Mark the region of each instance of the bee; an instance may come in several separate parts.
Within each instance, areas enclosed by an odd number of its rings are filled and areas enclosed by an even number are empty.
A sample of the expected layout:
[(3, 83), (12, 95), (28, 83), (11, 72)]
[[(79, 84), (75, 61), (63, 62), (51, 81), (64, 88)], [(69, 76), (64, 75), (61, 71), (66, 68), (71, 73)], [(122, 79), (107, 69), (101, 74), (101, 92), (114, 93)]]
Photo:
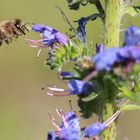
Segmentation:
[(23, 24), (22, 20), (20, 19), (15, 19), (13, 20), (7, 20), (0, 22), (0, 46), (2, 45), (3, 41), (7, 44), (9, 44), (12, 40), (13, 38), (17, 38), (22, 35), (23, 35), (27, 34), (24, 32), (29, 31), (26, 27), (25, 25), (27, 24)]

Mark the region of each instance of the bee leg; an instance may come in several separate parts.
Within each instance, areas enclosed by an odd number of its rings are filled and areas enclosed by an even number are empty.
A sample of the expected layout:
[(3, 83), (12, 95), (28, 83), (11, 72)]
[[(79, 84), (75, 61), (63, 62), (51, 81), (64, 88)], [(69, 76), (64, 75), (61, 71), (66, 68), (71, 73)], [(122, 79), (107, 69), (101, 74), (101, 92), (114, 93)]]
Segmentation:
[(0, 40), (0, 47), (2, 44), (2, 40)]
[(13, 31), (14, 36), (13, 34), (13, 36), (16, 38), (18, 38), (19, 34), (15, 31)]
[(8, 39), (4, 39), (5, 43), (8, 44), (9, 44), (9, 40)]

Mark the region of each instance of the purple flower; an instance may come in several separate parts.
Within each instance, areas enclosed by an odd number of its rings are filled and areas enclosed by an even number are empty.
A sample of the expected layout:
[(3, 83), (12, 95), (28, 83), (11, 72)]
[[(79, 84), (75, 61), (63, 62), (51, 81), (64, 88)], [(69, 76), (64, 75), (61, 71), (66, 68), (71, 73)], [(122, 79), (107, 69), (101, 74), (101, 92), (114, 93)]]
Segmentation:
[(62, 140), (79, 140), (80, 136), (79, 138), (79, 131), (77, 129), (71, 128), (63, 128), (61, 132), (60, 130), (60, 136)]
[(88, 94), (92, 93), (95, 88), (95, 84), (92, 83), (79, 80), (70, 80), (68, 84), (68, 86), (71, 92), (71, 94), (78, 94), (76, 95), (83, 94)]
[(93, 137), (97, 135), (101, 132), (106, 128), (108, 127), (103, 123), (96, 122), (98, 123), (94, 123), (85, 128), (84, 133), (85, 136), (88, 137)]
[(118, 55), (120, 58), (120, 60), (125, 62), (126, 61), (134, 61), (136, 63), (140, 63), (140, 48), (138, 47), (123, 47), (125, 48), (121, 48), (118, 54)]
[[(79, 125), (80, 126), (79, 118), (77, 118), (77, 116), (75, 112), (71, 111), (70, 112), (66, 112), (64, 115), (65, 120), (63, 120), (60, 127), (62, 128), (71, 127), (71, 128), (79, 130), (80, 129)], [(67, 122), (67, 127), (66, 125)]]
[(49, 131), (48, 133), (47, 140), (61, 140), (58, 135), (57, 135), (55, 131)]
[(72, 111), (64, 113), (60, 110), (56, 109), (58, 110), (56, 110), (59, 116), (61, 117), (62, 121), (60, 127), (57, 123), (53, 117), (49, 113), (52, 124), (58, 129), (55, 131), (50, 131), (48, 132), (48, 136), (47, 140), (76, 140), (89, 138), (93, 138), (100, 133), (105, 129), (117, 118), (120, 113), (120, 111), (119, 110), (105, 122), (103, 123), (95, 123), (90, 125), (83, 130), (81, 129), (79, 119), (75, 113), (75, 112)]
[(73, 77), (75, 76), (75, 74), (71, 72), (62, 72), (59, 74), (61, 79)]
[(56, 125), (58, 124), (56, 123), (54, 118), (53, 118), (49, 113), (51, 121), (54, 126), (57, 127), (58, 130), (56, 131), (50, 131), (48, 134), (48, 140), (56, 140), (56, 137), (58, 137), (58, 140), (60, 139), (61, 140), (79, 140), (79, 136), (80, 126), (79, 117), (78, 119), (75, 113), (75, 112), (72, 111), (64, 113), (60, 110), (56, 109), (57, 112), (60, 117), (61, 117), (62, 121), (60, 126)]
[(67, 37), (63, 34), (59, 32), (57, 32), (54, 37), (55, 37), (57, 43), (62, 44), (60, 45), (65, 45), (66, 46), (68, 42), (68, 41)]
[(52, 28), (51, 27), (39, 24), (36, 24), (32, 26), (32, 30), (41, 34), (44, 40), (43, 39), (44, 44), (48, 44), (46, 45), (50, 44), (48, 45), (51, 46), (56, 43), (58, 43), (62, 45), (67, 45), (67, 37), (63, 34)]
[(129, 46), (139, 46), (140, 44), (140, 28), (139, 28), (135, 26), (130, 26), (132, 27), (128, 27), (125, 32), (124, 41), (124, 43), (126, 47)]
[(79, 39), (80, 39), (83, 44), (86, 42), (86, 31), (85, 27), (87, 23), (87, 19), (86, 18), (82, 18), (77, 21), (78, 22), (77, 35)]
[(112, 66), (115, 62), (119, 61), (118, 54), (118, 53), (120, 49), (118, 48), (109, 48), (111, 49), (107, 49), (103, 51), (100, 53), (96, 54), (93, 58), (93, 62), (98, 72), (99, 71), (103, 70), (110, 71), (112, 67)]
[(32, 30), (40, 34), (41, 35), (41, 39), (40, 40), (36, 40), (26, 39), (26, 41), (30, 46), (34, 48), (38, 48), (40, 49), (37, 56), (39, 56), (41, 49), (44, 48), (52, 47), (52, 48), (57, 46), (62, 45), (66, 46), (68, 42), (68, 40), (66, 36), (58, 31), (48, 26), (47, 26), (40, 24), (35, 24), (32, 26)]
[(51, 27), (45, 25), (45, 26), (42, 24), (33, 24), (32, 29), (32, 30), (41, 34), (42, 34), (46, 31), (49, 31), (47, 32), (52, 33), (56, 31), (57, 32), (56, 30)]
[(53, 87), (49, 86), (48, 86), (45, 88), (41, 88), (44, 90), (46, 90), (48, 95), (53, 96), (64, 96), (73, 94), (77, 95), (82, 94), (89, 94), (93, 92), (96, 86), (93, 83), (80, 80), (70, 80), (68, 83), (68, 88), (67, 90), (60, 88), (55, 87), (57, 86), (51, 86)]
[(136, 47), (132, 46), (134, 47), (130, 47), (116, 48), (111, 48), (107, 49), (100, 53), (96, 54), (93, 58), (93, 62), (97, 71), (101, 71), (103, 70), (110, 71), (113, 67), (115, 64), (119, 64), (125, 67), (126, 66), (131, 62), (136, 63), (140, 63), (140, 48), (138, 47)]
[(95, 123), (94, 123), (85, 128), (84, 133), (84, 137), (90, 137), (91, 138), (97, 135), (103, 131), (105, 129), (119, 116), (120, 112), (119, 110), (117, 111), (116, 112), (116, 113), (111, 116), (106, 122), (102, 123), (99, 122)]

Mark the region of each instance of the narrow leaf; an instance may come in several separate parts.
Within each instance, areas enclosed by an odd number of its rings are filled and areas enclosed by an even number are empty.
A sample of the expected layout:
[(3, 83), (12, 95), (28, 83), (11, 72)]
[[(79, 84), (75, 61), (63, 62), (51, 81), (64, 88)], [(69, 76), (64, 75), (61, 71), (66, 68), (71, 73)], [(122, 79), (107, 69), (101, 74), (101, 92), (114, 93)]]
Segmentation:
[(121, 109), (121, 111), (125, 111), (134, 110), (140, 110), (140, 106), (131, 104), (130, 104), (123, 106)]
[(90, 95), (82, 99), (82, 101), (87, 102), (88, 102), (96, 98), (98, 95), (94, 93), (90, 94), (88, 94)]
[(133, 101), (139, 102), (140, 100), (140, 96), (136, 95), (136, 93), (134, 93), (131, 91), (126, 87), (122, 87), (118, 89), (120, 89), (120, 94), (124, 95), (124, 96)]
[(140, 6), (130, 6), (125, 9), (124, 14), (128, 14), (132, 16), (132, 17), (139, 16), (140, 16)]

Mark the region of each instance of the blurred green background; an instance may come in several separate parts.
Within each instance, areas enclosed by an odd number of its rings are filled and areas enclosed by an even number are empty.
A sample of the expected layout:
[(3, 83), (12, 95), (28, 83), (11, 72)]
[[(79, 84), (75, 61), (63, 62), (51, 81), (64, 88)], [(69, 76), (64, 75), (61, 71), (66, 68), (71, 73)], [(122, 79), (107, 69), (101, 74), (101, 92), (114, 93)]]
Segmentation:
[[(55, 98), (49, 97), (40, 89), (47, 84), (54, 84), (60, 86), (65, 86), (65, 84), (60, 81), (55, 71), (50, 71), (43, 63), (46, 58), (46, 51), (44, 50), (41, 54), (40, 58), (36, 59), (37, 50), (29, 47), (25, 44), (24, 38), (35, 38), (40, 37), (32, 33), (28, 33), (27, 35), (20, 38), (17, 41), (13, 40), (13, 43), (7, 46), (4, 43), (0, 49), (0, 140), (45, 140), (47, 135), (47, 130), (56, 130), (51, 124), (47, 113), (48, 109), (59, 121), (60, 119), (55, 112), (55, 108), (60, 108), (65, 111), (69, 111), (69, 97)], [(77, 20), (81, 16), (86, 16), (96, 11), (96, 8), (91, 5), (86, 6), (88, 7), (83, 7), (78, 11), (70, 11), (67, 6), (66, 0), (22, 0), (24, 1), (16, 0), (0, 0), (0, 21), (4, 20), (11, 19), (19, 18), (26, 22), (40, 23), (48, 25), (53, 27), (64, 33), (68, 31), (69, 27), (63, 19), (61, 13), (54, 7), (58, 6), (62, 8), (71, 21)], [(131, 140), (140, 140), (140, 112), (133, 111), (121, 114), (119, 121), (118, 132), (118, 140), (124, 140), (127, 136)], [(87, 26), (88, 38), (89, 42), (91, 39), (94, 43), (101, 43), (103, 38), (102, 29), (102, 25), (98, 19), (97, 21), (93, 22), (89, 22)], [(129, 17), (123, 18), (122, 32), (124, 28), (134, 24), (140, 26), (139, 17), (134, 19)], [(76, 102), (76, 97), (70, 97), (72, 100), (73, 107), (76, 112), (80, 111)], [(90, 123), (91, 122), (96, 121), (96, 118), (88, 120), (82, 120), (82, 126)], [(65, 69), (70, 69), (70, 65), (66, 65)]]

